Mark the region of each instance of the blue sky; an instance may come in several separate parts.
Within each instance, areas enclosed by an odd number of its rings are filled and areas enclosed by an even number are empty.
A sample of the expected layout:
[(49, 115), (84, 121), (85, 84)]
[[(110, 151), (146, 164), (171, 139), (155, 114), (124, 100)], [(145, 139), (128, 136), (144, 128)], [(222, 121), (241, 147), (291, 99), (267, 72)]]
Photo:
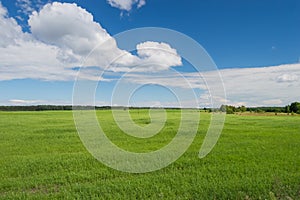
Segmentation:
[[(300, 101), (300, 96), (295, 91), (300, 88), (300, 2), (296, 0), (268, 0), (264, 1), (254, 0), (241, 1), (237, 0), (188, 1), (154, 0), (115, 0), (63, 1), (59, 4), (53, 1), (37, 0), (0, 0), (2, 5), (0, 11), (0, 42), (0, 53), (0, 95), (0, 104), (7, 105), (49, 104), (71, 104), (76, 69), (71, 72), (70, 68), (78, 66), (80, 60), (103, 38), (110, 38), (121, 32), (135, 28), (146, 27), (161, 27), (171, 29), (182, 33), (192, 38), (202, 45), (217, 65), (223, 78), (228, 104), (254, 106), (285, 105), (293, 101)], [(177, 69), (189, 78), (193, 82), (196, 77), (188, 70), (190, 66), (178, 53), (170, 43), (165, 45), (157, 41), (150, 41), (155, 43), (141, 43), (140, 54), (134, 52), (118, 64), (123, 67), (130, 68), (128, 59), (133, 64), (161, 60), (156, 52), (146, 52), (141, 50), (148, 46), (175, 52), (173, 56), (163, 55), (166, 63), (162, 63), (165, 67), (158, 70), (156, 74), (172, 69)], [(149, 86), (140, 93), (133, 96), (137, 105), (156, 105), (173, 106), (174, 97), (167, 92), (165, 96), (155, 87)], [(97, 90), (96, 101), (98, 105), (109, 104), (116, 80), (105, 80)], [(200, 106), (209, 106), (209, 95), (203, 87), (197, 85), (192, 88), (195, 92)], [(117, 69), (105, 73), (119, 77), (126, 71)], [(92, 65), (105, 65), (106, 56)], [(169, 88), (178, 87), (185, 88), (177, 84), (166, 84)], [(111, 50), (118, 53), (122, 50), (118, 45)], [(139, 77), (150, 75), (146, 69)], [(77, 39), (78, 43), (71, 42), (65, 38)], [(151, 84), (162, 84), (156, 78)], [(188, 107), (190, 102), (186, 100), (183, 104)], [(90, 43), (79, 42), (87, 38)], [(225, 102), (224, 98), (218, 97), (221, 103)], [(75, 16), (83, 14), (79, 21)], [(65, 26), (63, 20), (71, 20)], [(68, 29), (73, 30), (73, 36)], [(62, 16), (54, 14), (59, 12)], [(87, 30), (81, 34), (82, 29)], [(88, 78), (94, 80), (92, 76)], [(172, 83), (177, 81), (172, 79)], [(106, 31), (107, 35), (103, 36)]]

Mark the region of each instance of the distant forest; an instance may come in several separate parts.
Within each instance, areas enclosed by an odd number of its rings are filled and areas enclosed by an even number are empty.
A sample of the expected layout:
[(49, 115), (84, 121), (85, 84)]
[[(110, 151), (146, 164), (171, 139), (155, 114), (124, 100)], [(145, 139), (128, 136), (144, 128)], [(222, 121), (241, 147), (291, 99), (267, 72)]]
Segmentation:
[(237, 107), (229, 105), (223, 105), (218, 109), (224, 112), (226, 111), (227, 114), (232, 114), (238, 112), (247, 112), (245, 111), (251, 112), (255, 112), (259, 113), (264, 112), (285, 113), (295, 113), (300, 114), (300, 103), (298, 102), (294, 102), (284, 107), (249, 107), (241, 106)]
[[(30, 105), (32, 106), (0, 106), (0, 111), (47, 111), (64, 110), (72, 110), (72, 105), (34, 105), (36, 106)], [(90, 106), (77, 106), (77, 108), (85, 110), (90, 110), (95, 108), (91, 106)], [(94, 109), (108, 109), (112, 108), (108, 106), (105, 106), (101, 107), (97, 107)]]
[[(255, 112), (259, 113), (264, 112), (285, 113), (295, 113), (300, 114), (300, 103), (298, 102), (294, 102), (289, 105), (282, 107), (253, 107), (237, 106), (239, 107), (228, 105), (223, 105), (219, 108), (203, 108), (200, 110), (210, 111), (208, 112), (217, 111), (221, 111), (225, 112), (225, 110), (227, 114), (232, 114), (238, 112)], [(35, 106), (0, 106), (0, 111), (45, 111), (66, 110), (72, 110), (72, 105), (37, 105)], [(112, 107), (115, 108), (124, 109), (148, 109), (149, 107)], [(91, 110), (95, 108), (92, 106), (76, 106), (76, 109), (89, 110)], [(105, 110), (112, 109), (112, 108), (111, 106), (96, 106), (95, 109), (98, 110)], [(178, 108), (166, 108), (169, 109), (180, 109)]]
[[(50, 111), (69, 110), (73, 110), (73, 106), (71, 105), (32, 105), (28, 106), (0, 106), (0, 111)], [(130, 109), (148, 109), (151, 107), (134, 107), (114, 106), (115, 107), (107, 106), (95, 106), (97, 107), (91, 106), (74, 106), (76, 110), (94, 110), (92, 109), (101, 110), (108, 110), (113, 108), (116, 109), (125, 109), (123, 110)], [(172, 109), (180, 109), (178, 108), (169, 108)]]

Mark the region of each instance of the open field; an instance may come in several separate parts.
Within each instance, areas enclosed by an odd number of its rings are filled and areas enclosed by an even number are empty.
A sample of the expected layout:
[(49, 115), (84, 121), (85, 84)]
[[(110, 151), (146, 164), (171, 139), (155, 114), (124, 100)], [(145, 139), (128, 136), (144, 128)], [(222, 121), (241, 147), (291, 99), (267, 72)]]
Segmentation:
[(262, 113), (254, 112), (238, 112), (240, 113), (235, 113), (236, 115), (251, 116), (285, 116), (289, 115), (294, 116), (300, 115), (299, 114), (293, 113), (294, 114), (290, 113), (282, 113), (266, 112), (260, 112)]
[[(210, 114), (202, 112), (198, 133), (193, 143), (185, 154), (177, 161), (164, 169), (150, 173), (142, 174), (132, 174), (116, 171), (105, 166), (90, 155), (82, 144), (76, 131), (71, 112), (67, 111), (49, 111), (45, 112), (0, 112), (0, 199), (22, 199), (26, 198), (39, 199), (53, 198), (74, 199), (232, 199), (273, 199), (300, 199), (300, 116), (249, 116), (227, 115), (224, 130), (217, 144), (211, 153), (203, 159), (198, 158), (199, 149), (209, 124)], [(167, 144), (176, 133), (181, 112), (177, 110), (168, 110), (168, 120), (165, 127), (160, 134), (148, 139), (139, 139), (123, 134), (116, 125), (109, 110), (96, 111), (101, 124), (107, 135), (115, 144), (130, 151), (145, 152), (156, 150)], [(132, 116), (139, 125), (149, 124), (148, 112), (144, 110), (131, 110)]]

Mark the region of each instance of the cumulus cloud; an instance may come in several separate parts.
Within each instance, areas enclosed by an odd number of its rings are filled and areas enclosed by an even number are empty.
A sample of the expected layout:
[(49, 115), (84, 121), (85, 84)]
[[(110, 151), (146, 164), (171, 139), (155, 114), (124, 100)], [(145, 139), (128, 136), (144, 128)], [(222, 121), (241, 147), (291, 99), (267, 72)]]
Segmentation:
[(181, 58), (177, 53), (176, 49), (171, 48), (170, 44), (148, 41), (137, 45), (137, 54), (141, 57), (143, 61), (145, 61), (149, 63), (156, 63), (160, 65), (160, 66), (164, 68), (168, 68), (171, 66), (181, 66), (182, 64)]
[[(171, 52), (169, 59), (160, 59), (159, 55), (154, 51), (148, 52), (147, 55), (143, 51), (143, 46), (146, 48), (145, 44), (138, 47), (142, 55), (133, 55), (125, 50), (119, 49), (115, 40), (100, 24), (94, 21), (93, 16), (84, 9), (79, 7), (75, 4), (53, 2), (55, 3), (47, 4), (39, 11), (35, 11), (29, 16), (28, 25), (29, 23), (31, 33), (24, 33), (14, 18), (9, 17), (6, 9), (0, 4), (0, 23), (1, 27), (0, 36), (0, 69), (1, 75), (0, 80), (6, 80), (28, 78), (48, 80), (74, 80), (78, 72), (73, 68), (81, 65), (84, 58), (94, 49), (93, 53), (84, 62), (85, 67), (93, 66), (103, 69), (110, 65), (112, 71), (124, 72), (137, 67), (138, 65), (143, 66), (152, 62), (161, 62), (161, 68), (156, 68), (156, 70), (165, 70), (173, 64), (178, 66), (180, 55), (172, 55), (176, 51), (166, 44), (152, 42), (153, 49), (155, 44), (162, 56), (162, 50)], [(97, 80), (97, 74), (92, 73), (85, 73), (84, 78), (93, 80)], [(119, 58), (112, 64), (111, 62), (117, 58)], [(141, 70), (148, 70), (144, 66)], [(91, 72), (91, 70), (86, 71)]]
[(26, 34), (23, 33), (21, 27), (19, 26), (18, 25), (15, 19), (11, 18), (8, 17), (8, 14), (7, 9), (2, 6), (0, 1), (0, 25), (1, 29), (0, 34), (0, 47), (4, 48), (10, 45), (15, 45), (17, 42), (17, 40), (21, 40), (27, 37)]
[(70, 70), (65, 70), (64, 64), (60, 62), (57, 58), (59, 54), (59, 48), (55, 46), (43, 43), (35, 39), (31, 34), (23, 32), (21, 27), (17, 23), (15, 19), (8, 16), (7, 10), (0, 4), (0, 23), (1, 27), (0, 36), (0, 71), (1, 75), (0, 80), (6, 80), (30, 78), (43, 79), (53, 80), (53, 79), (65, 80), (66, 77), (70, 76), (74, 77), (75, 73)]
[(95, 46), (95, 45), (103, 42), (111, 38), (109, 34), (103, 29), (99, 23), (97, 23), (93, 20), (93, 16), (84, 9), (79, 7), (75, 4), (63, 3), (54, 2), (53, 4), (46, 4), (40, 12), (34, 12), (30, 17), (28, 22), (31, 30), (34, 37), (46, 43), (55, 45), (64, 49), (65, 48), (72, 49), (75, 54), (84, 55), (88, 54)]
[(146, 4), (146, 0), (107, 0), (108, 3), (113, 7), (117, 8), (121, 10), (130, 11), (134, 5), (137, 5), (137, 8), (139, 8), (145, 5)]

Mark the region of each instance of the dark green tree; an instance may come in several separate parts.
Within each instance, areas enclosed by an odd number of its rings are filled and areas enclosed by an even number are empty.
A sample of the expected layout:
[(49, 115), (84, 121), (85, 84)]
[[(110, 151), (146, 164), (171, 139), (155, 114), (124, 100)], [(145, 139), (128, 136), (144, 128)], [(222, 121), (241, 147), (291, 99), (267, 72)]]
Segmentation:
[(286, 105), (288, 106), (285, 106), (285, 113), (290, 113), (291, 112), (290, 109), (290, 105)]
[(247, 110), (247, 108), (246, 107), (242, 105), (242, 106), (239, 107), (240, 112), (246, 112)]
[(227, 106), (225, 105), (221, 105), (220, 110), (222, 112), (226, 112), (227, 110)]
[(298, 102), (293, 102), (290, 106), (290, 111), (296, 113), (300, 114), (300, 103)]

